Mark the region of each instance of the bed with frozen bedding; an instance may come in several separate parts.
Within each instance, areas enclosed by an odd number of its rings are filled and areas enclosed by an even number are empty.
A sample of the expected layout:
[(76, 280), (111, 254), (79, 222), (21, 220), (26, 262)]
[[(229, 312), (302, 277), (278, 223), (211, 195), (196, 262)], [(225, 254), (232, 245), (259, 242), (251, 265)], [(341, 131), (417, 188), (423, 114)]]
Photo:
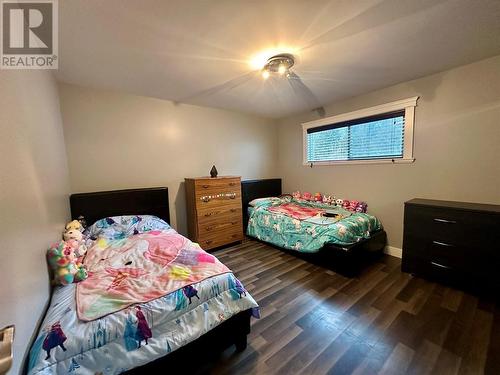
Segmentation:
[(50, 305), (30, 352), (28, 367), (28, 374), (118, 374), (165, 356), (174, 355), (176, 350), (196, 340), (206, 333), (245, 312), (253, 312), (254, 316), (258, 316), (258, 305), (228, 268), (214, 256), (204, 251), (197, 245), (179, 234), (164, 221), (155, 216), (128, 215), (103, 218), (97, 221), (84, 232), (89, 247), (84, 260), (89, 277), (81, 283), (55, 287)]
[(308, 253), (316, 253), (327, 245), (336, 245), (341, 248), (345, 248), (371, 238), (373, 233), (381, 230), (381, 223), (375, 216), (360, 212), (352, 212), (343, 208), (317, 202), (293, 199), (289, 197), (283, 198), (271, 198), (255, 199), (248, 208), (249, 217), (247, 231), (248, 235), (283, 248)]

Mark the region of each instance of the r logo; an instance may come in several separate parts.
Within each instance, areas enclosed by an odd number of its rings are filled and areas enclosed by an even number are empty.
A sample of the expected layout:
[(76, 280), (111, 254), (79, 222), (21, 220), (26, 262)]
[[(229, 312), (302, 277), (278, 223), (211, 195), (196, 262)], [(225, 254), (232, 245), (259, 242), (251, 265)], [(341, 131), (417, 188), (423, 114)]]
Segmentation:
[(52, 17), (53, 13), (52, 8), (55, 5), (51, 3), (39, 3), (35, 2), (25, 3), (20, 3), (4, 2), (2, 11), (3, 15), (3, 55), (14, 54), (24, 54), (49, 55), (53, 53), (53, 21)]

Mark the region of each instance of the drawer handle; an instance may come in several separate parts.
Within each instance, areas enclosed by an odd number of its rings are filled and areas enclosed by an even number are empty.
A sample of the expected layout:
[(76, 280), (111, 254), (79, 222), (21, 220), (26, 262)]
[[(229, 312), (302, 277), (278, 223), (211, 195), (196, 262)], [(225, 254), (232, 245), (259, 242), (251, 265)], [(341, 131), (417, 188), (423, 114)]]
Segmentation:
[(236, 198), (236, 194), (233, 194), (228, 197), (231, 199), (235, 199)]
[(203, 185), (202, 184), (202, 188), (207, 189), (209, 188), (209, 185), (205, 185), (207, 184)]
[(458, 223), (454, 220), (451, 220), (436, 218), (432, 219), (437, 222), (451, 224), (455, 224)]
[(233, 213), (237, 211), (237, 209), (233, 208), (229, 210)]
[(431, 265), (441, 268), (446, 269), (451, 269), (451, 267), (435, 262), (431, 261), (431, 263), (430, 261)]
[(231, 182), (230, 181), (229, 186), (234, 186), (237, 184), (235, 182)]
[(450, 247), (454, 247), (455, 245), (442, 242), (436, 241), (432, 241), (433, 244), (441, 246)]
[(231, 224), (234, 225), (238, 224), (238, 221), (232, 221)]
[(238, 237), (238, 234), (234, 234), (230, 237), (234, 238)]
[(206, 196), (204, 196), (203, 198), (202, 196), (202, 201), (206, 203), (210, 201), (210, 198)]
[(208, 213), (207, 213), (203, 216), (208, 217), (209, 217), (218, 213), (218, 211), (213, 211)]
[(207, 240), (204, 242), (208, 245), (212, 243), (214, 241), (212, 240)]
[(212, 226), (209, 226), (205, 227), (206, 231), (211, 231), (215, 228)]

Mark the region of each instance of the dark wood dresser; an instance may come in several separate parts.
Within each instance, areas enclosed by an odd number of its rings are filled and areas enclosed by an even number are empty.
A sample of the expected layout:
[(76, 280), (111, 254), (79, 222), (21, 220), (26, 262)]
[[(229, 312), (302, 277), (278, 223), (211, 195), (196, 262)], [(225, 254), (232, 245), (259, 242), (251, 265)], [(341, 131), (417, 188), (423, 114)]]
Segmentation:
[(189, 178), (185, 179), (188, 221), (188, 235), (191, 240), (200, 244), (203, 249), (207, 250), (243, 240), (242, 206), (241, 195), (241, 178), (233, 176), (223, 176), (214, 178), (207, 177)]
[(421, 199), (413, 199), (405, 203), (402, 271), (442, 280), (446, 282), (459, 283), (464, 285), (481, 283), (481, 285), (496, 287), (500, 286), (500, 205), (493, 205)]

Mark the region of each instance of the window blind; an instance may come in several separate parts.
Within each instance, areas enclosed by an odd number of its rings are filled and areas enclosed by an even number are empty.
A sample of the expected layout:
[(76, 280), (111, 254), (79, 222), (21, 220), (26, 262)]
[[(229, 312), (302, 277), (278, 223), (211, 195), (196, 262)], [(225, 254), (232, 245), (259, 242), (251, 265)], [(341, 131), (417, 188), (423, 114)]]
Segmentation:
[(307, 129), (307, 162), (326, 161), (365, 160), (369, 159), (402, 158), (404, 146), (404, 127), (405, 111), (398, 111), (354, 120)]

